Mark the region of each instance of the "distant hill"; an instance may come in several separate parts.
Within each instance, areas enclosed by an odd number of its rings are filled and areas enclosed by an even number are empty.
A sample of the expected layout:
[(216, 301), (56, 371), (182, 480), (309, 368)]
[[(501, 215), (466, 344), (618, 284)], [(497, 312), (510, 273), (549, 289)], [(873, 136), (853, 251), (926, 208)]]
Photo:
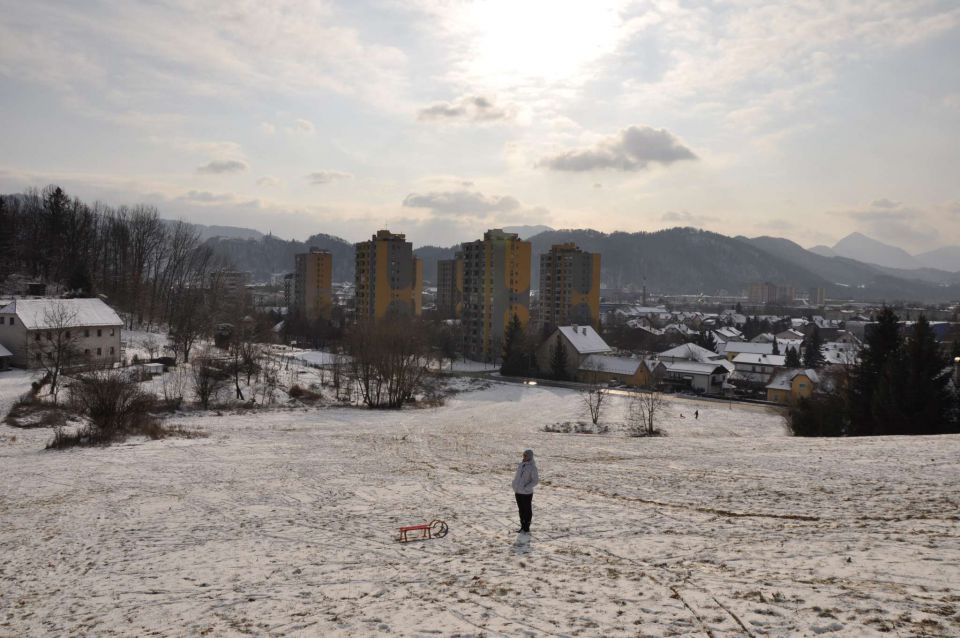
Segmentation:
[(526, 240), (535, 235), (545, 232), (553, 231), (554, 229), (548, 226), (541, 225), (513, 226), (503, 227), (502, 230), (507, 233), (515, 233), (522, 239)]
[[(646, 286), (651, 293), (718, 294), (741, 294), (751, 283), (767, 281), (793, 286), (800, 291), (813, 287), (824, 287), (831, 298), (861, 300), (908, 300), (938, 302), (960, 297), (959, 276), (935, 269), (899, 270), (864, 263), (841, 256), (826, 257), (805, 249), (791, 241), (776, 237), (735, 238), (691, 228), (674, 228), (655, 232), (607, 233), (586, 229), (545, 231), (532, 236), (532, 286), (539, 287), (539, 257), (554, 244), (572, 242), (584, 250), (602, 253), (602, 283), (606, 287)], [(354, 244), (330, 235), (316, 235), (303, 242), (281, 240), (268, 235), (258, 240), (215, 238), (207, 241), (217, 253), (226, 257), (239, 269), (251, 271), (256, 281), (265, 281), (272, 274), (292, 271), (295, 253), (307, 251), (312, 244), (334, 254), (334, 280), (352, 282), (354, 275)], [(415, 249), (414, 253), (424, 261), (424, 281), (436, 283), (437, 260), (452, 258), (458, 246), (448, 247), (426, 246)]]
[(948, 246), (915, 255), (915, 258), (922, 264), (927, 267), (952, 272), (956, 272), (960, 271), (960, 246)]
[(858, 232), (854, 232), (837, 242), (832, 249), (836, 255), (853, 259), (866, 263), (881, 265), (889, 268), (910, 269), (920, 268), (922, 264), (915, 258), (904, 250), (895, 246), (889, 245), (866, 236)]
[(298, 253), (307, 252), (311, 246), (330, 251), (333, 256), (333, 281), (353, 281), (355, 265), (353, 244), (337, 237), (318, 233), (304, 242), (278, 239), (272, 236), (263, 236), (259, 239), (230, 239), (219, 237), (212, 238), (206, 242), (216, 253), (228, 259), (237, 269), (251, 272), (255, 282), (268, 281), (272, 274), (291, 272), (294, 270), (294, 256)]
[[(262, 239), (265, 235), (261, 232), (254, 229), (230, 226), (208, 225), (198, 224), (184, 221), (199, 234), (201, 241), (205, 241), (212, 238), (217, 237), (232, 239)], [(163, 219), (162, 221), (169, 226), (178, 223), (178, 220)]]

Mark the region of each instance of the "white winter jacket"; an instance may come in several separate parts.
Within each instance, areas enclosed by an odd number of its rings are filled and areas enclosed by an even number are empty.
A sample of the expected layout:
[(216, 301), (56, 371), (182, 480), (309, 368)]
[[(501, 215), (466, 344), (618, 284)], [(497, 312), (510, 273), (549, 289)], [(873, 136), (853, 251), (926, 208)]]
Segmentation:
[(533, 493), (534, 488), (539, 482), (538, 470), (531, 454), (531, 460), (522, 462), (518, 466), (512, 484), (515, 493), (527, 495)]

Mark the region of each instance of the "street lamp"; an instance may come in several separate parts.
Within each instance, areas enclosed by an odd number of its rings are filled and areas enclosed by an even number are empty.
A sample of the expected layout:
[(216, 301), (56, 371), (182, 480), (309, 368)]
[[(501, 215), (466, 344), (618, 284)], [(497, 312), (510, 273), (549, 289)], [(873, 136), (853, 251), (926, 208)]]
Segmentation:
[(953, 377), (954, 387), (960, 387), (960, 356), (954, 357), (954, 364)]

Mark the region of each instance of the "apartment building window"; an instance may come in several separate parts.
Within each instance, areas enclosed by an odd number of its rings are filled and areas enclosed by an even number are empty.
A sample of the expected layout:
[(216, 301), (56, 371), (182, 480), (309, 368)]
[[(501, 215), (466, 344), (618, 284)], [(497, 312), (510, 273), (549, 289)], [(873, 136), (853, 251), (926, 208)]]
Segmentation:
[(90, 331), (89, 329), (85, 329), (84, 332), (84, 336), (86, 337), (90, 337)]
[(102, 337), (102, 329), (97, 329), (97, 337)]
[(101, 356), (102, 354), (102, 348), (97, 348), (97, 356)]

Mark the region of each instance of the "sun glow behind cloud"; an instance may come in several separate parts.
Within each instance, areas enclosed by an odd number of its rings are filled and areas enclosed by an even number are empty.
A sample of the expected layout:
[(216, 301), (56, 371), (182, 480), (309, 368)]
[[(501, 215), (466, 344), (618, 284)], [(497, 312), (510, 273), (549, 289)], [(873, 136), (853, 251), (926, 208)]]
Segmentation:
[(471, 47), (464, 63), (466, 72), (473, 80), (488, 86), (503, 88), (519, 83), (538, 82), (555, 83), (581, 77), (591, 62), (613, 51), (617, 45), (620, 22), (618, 7), (620, 3), (608, 0), (588, 3), (553, 2), (548, 0), (534, 0), (527, 2), (496, 1), (476, 2), (463, 7), (455, 19), (458, 30), (470, 36)]

